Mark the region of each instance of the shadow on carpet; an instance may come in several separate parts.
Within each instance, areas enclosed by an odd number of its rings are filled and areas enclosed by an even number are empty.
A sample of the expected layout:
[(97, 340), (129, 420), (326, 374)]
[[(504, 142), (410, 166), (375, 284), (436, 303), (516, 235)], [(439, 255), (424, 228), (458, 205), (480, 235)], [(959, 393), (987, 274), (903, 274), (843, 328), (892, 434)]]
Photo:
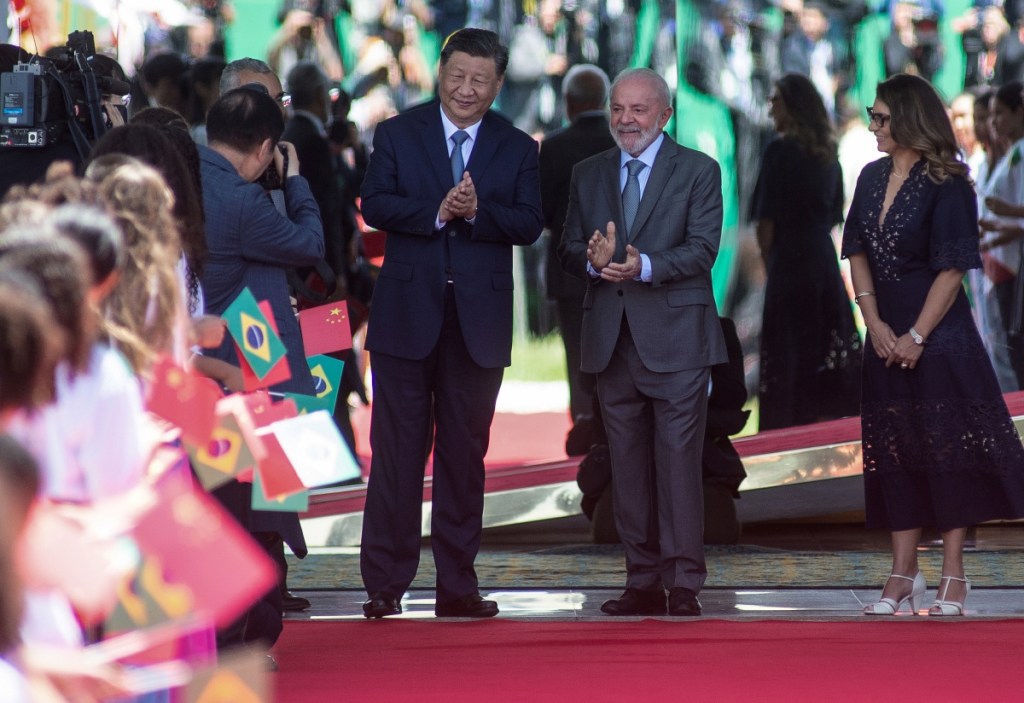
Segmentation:
[[(891, 569), (891, 554), (880, 551), (797, 551), (740, 545), (736, 546), (707, 546), (706, 553), (708, 576), (705, 588), (767, 588), (828, 587), (875, 588), (885, 579)], [(565, 545), (532, 551), (488, 550), (477, 556), (476, 569), (481, 588), (621, 588), (625, 582), (624, 559), (621, 545)], [(361, 589), (358, 550), (342, 554), (312, 554), (302, 561), (289, 556), (288, 582), (291, 589)], [(1024, 580), (1024, 553), (1020, 550), (985, 550), (965, 553), (965, 567), (975, 587), (1020, 587)], [(432, 554), (427, 547), (421, 553), (420, 567), (412, 588), (434, 588), (435, 575)], [(936, 582), (941, 572), (941, 552), (923, 552), (919, 556), (921, 570), (929, 582)]]

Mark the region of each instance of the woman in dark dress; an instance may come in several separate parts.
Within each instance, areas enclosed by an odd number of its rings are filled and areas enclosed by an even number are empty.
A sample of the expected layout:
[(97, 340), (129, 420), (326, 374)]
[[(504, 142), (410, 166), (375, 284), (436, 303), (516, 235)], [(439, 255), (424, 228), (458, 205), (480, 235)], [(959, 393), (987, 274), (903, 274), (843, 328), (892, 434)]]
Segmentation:
[(937, 597), (928, 615), (961, 615), (971, 585), (964, 574), (962, 551), (967, 528), (982, 521), (1024, 517), (1024, 448), (1010, 418), (990, 362), (973, 321), (962, 283), (966, 269), (979, 267), (976, 198), (942, 102), (934, 88), (920, 77), (898, 74), (880, 84), (869, 114), (879, 151), (889, 155), (864, 167), (859, 178), (844, 231), (843, 255), (849, 257), (855, 290), (868, 330), (863, 369), (862, 430), (867, 527), (888, 529), (892, 532), (893, 566), (879, 602), (865, 607), (865, 614), (892, 615), (908, 600), (915, 614), (927, 587), (917, 563), (917, 549), (923, 526), (934, 526), (941, 532), (944, 558)]
[(843, 188), (835, 135), (820, 96), (811, 81), (802, 75), (788, 74), (776, 81), (769, 110), (780, 136), (767, 146), (752, 202), (751, 219), (756, 221), (757, 237), (767, 272), (762, 329), (759, 402), (761, 430), (800, 425), (856, 414), (860, 379), (861, 341), (853, 320), (851, 303), (839, 272), (837, 253), (831, 235), (832, 227), (842, 219)]

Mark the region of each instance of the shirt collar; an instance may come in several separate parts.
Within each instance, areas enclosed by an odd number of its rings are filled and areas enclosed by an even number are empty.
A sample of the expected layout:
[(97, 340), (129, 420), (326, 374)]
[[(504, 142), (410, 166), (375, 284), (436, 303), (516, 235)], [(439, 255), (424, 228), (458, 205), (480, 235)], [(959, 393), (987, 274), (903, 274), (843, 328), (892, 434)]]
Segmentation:
[[(439, 107), (446, 141), (446, 144), (453, 134), (460, 129), (447, 117), (442, 108)], [(461, 129), (468, 133), (470, 141), (475, 142), (482, 120)]]
[(620, 168), (624, 167), (627, 162), (635, 158), (641, 161), (650, 169), (652, 169), (657, 154), (660, 149), (665, 137), (665, 133), (661, 132), (655, 140), (639, 155), (635, 157), (620, 149)]

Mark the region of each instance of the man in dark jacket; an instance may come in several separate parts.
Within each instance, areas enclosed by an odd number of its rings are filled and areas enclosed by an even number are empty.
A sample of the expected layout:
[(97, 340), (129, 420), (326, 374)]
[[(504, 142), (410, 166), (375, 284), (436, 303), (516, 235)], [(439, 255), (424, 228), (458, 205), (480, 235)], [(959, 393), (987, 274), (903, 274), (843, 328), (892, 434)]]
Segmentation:
[(567, 212), (573, 168), (579, 161), (613, 147), (614, 141), (609, 130), (607, 107), (609, 84), (608, 76), (599, 67), (581, 63), (569, 70), (563, 83), (563, 95), (566, 113), (571, 122), (570, 126), (546, 136), (541, 145), (539, 163), (544, 223), (550, 234), (546, 262), (546, 284), (548, 297), (556, 301), (558, 320), (566, 356), (569, 385), (570, 409), (573, 425), (566, 443), (566, 452), (572, 455), (587, 453), (592, 439), (594, 378), (580, 370), (580, 332), (586, 283), (563, 272), (557, 253)]

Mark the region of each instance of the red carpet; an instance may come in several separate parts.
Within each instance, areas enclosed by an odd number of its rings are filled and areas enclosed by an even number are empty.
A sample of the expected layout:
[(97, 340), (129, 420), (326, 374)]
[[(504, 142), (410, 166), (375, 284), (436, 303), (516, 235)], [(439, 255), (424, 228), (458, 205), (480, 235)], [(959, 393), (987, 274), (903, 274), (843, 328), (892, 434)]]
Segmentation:
[(380, 621), (288, 622), (274, 653), (282, 669), (275, 677), (278, 703), (338, 701), (367, 702), (543, 702), (710, 701), (897, 701), (901, 703), (960, 701), (1018, 701), (1024, 699), (1024, 682), (1018, 668), (1024, 620), (960, 620), (954, 622), (902, 617), (896, 622), (715, 621), (565, 622), (495, 620), (482, 622)]

